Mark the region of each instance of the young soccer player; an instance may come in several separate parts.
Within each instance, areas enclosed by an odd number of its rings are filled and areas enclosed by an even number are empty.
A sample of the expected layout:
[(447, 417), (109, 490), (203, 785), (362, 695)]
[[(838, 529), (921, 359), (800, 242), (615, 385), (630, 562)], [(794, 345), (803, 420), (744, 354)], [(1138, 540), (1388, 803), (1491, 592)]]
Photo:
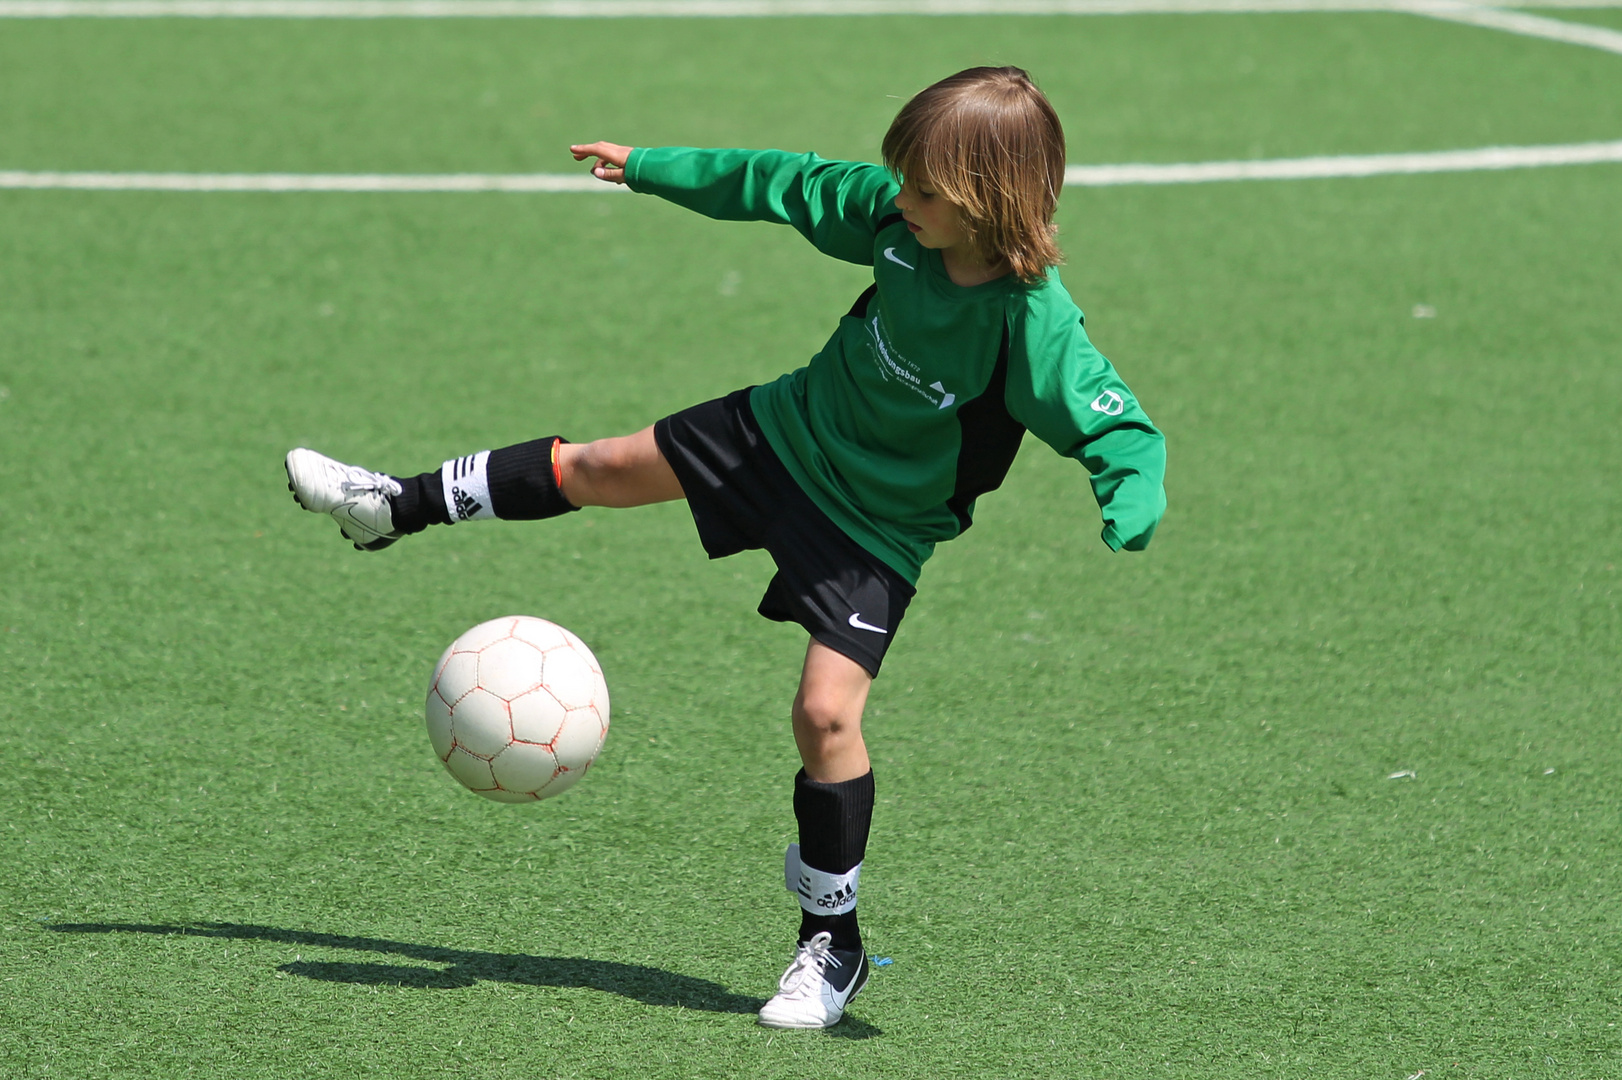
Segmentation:
[(538, 520), (590, 506), (627, 507), (685, 498), (710, 558), (763, 547), (777, 564), (758, 611), (769, 619), (799, 623), (811, 636), (790, 718), (803, 767), (793, 782), (799, 841), (787, 854), (786, 877), (803, 907), (796, 955), (758, 1019), (770, 1027), (817, 1028), (835, 1024), (869, 976), (855, 909), (874, 803), (874, 781), (860, 725), (865, 702), (933, 547), (969, 528), (976, 498), (1000, 485), (1026, 430), (1085, 467), (1103, 516), (1102, 540), (1113, 550), (1145, 548), (1164, 510), (1164, 438), (1084, 332), (1082, 315), (1059, 282), (1053, 219), (1066, 165), (1062, 129), (1051, 105), (1020, 68), (974, 68), (928, 87), (903, 107), (882, 143), (885, 167), (772, 151), (629, 148), (604, 141), (570, 147), (577, 161), (594, 157), (593, 174), (717, 218), (789, 223), (826, 255), (874, 268), (874, 278), (809, 364), (772, 381), (675, 413), (632, 435), (574, 445), (556, 436), (463, 457), (411, 478), (376, 473), (297, 448), (285, 460), (291, 489), (306, 510), (331, 514), (358, 549), (375, 551), (427, 526), (487, 518)]

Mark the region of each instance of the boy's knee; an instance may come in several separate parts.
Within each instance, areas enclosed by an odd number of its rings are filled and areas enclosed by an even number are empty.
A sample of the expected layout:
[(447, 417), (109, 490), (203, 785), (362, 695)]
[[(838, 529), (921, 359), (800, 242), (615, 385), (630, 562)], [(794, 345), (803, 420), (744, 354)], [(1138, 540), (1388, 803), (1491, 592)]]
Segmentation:
[(581, 444), (574, 463), (576, 469), (595, 479), (605, 478), (624, 471), (631, 466), (630, 456), (623, 444), (624, 440), (616, 438), (604, 438)]
[(627, 507), (681, 498), (683, 493), (676, 475), (661, 455), (651, 427), (630, 436), (613, 437), (562, 446), (559, 461), (560, 485), (568, 498), (576, 505)]
[(796, 699), (793, 711), (794, 725), (805, 734), (824, 740), (836, 740), (860, 729), (861, 710), (859, 706), (854, 708), (837, 694), (814, 690), (802, 692)]
[(625, 439), (605, 438), (565, 447), (560, 472), (563, 490), (578, 504), (611, 502), (617, 489), (634, 470), (633, 456), (625, 445)]

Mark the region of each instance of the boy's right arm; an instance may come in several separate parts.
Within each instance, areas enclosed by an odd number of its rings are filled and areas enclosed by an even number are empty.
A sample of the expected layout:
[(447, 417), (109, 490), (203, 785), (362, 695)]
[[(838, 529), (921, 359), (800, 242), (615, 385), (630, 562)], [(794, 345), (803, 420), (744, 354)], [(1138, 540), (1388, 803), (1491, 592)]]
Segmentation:
[(599, 158), (592, 174), (609, 181), (625, 183), (637, 191), (654, 194), (712, 218), (724, 220), (762, 220), (791, 225), (824, 253), (857, 264), (872, 265), (872, 242), (880, 219), (894, 211), (893, 200), (899, 188), (887, 170), (873, 164), (831, 161), (813, 155), (770, 150), (708, 150), (688, 148), (631, 149), (607, 142), (570, 147), (577, 160), (590, 156)]

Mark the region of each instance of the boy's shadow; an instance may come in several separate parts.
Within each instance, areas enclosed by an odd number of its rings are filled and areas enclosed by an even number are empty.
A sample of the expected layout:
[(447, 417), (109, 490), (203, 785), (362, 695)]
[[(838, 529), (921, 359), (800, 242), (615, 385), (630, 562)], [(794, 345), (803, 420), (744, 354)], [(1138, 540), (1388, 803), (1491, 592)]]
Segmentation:
[[(62, 933), (137, 933), (276, 942), (304, 947), (358, 950), (393, 955), (445, 966), (437, 968), (414, 965), (297, 960), (280, 966), (277, 970), (321, 981), (431, 989), (450, 989), (470, 986), (481, 979), (526, 985), (594, 989), (627, 997), (647, 1004), (721, 1013), (750, 1014), (759, 1011), (763, 1000), (734, 994), (715, 983), (646, 966), (578, 958), (550, 957), (454, 949), (377, 939), (230, 923), (171, 925), (120, 923), (50, 924), (47, 929)], [(848, 1038), (866, 1038), (883, 1032), (849, 1016), (829, 1033)]]

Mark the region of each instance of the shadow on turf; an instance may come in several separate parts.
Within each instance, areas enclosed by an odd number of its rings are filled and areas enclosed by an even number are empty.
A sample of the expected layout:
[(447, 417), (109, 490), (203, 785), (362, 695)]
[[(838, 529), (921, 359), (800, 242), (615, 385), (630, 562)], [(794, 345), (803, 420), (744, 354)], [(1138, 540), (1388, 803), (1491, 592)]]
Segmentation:
[(585, 959), (509, 954), (453, 949), (370, 938), (289, 930), (274, 927), (225, 923), (206, 923), (192, 926), (112, 923), (52, 924), (47, 929), (63, 933), (137, 933), (276, 942), (304, 947), (348, 949), (403, 956), (449, 967), (438, 968), (376, 963), (342, 963), (299, 960), (279, 966), (280, 971), (321, 981), (434, 989), (467, 987), (482, 979), (526, 985), (593, 989), (628, 997), (647, 1004), (723, 1013), (750, 1014), (759, 1010), (762, 1000), (731, 993), (716, 983), (651, 967)]

